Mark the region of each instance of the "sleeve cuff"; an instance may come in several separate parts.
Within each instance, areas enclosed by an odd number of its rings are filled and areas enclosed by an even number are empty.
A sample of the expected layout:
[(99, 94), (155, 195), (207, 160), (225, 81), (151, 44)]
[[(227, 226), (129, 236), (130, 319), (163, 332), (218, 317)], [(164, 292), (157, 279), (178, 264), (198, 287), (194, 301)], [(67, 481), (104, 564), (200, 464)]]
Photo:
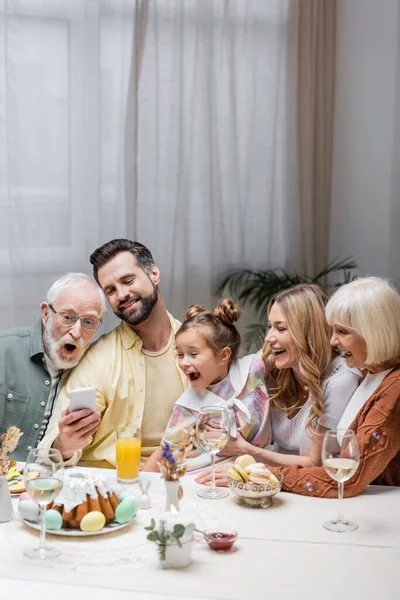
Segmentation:
[[(50, 434), (52, 435), (45, 436), (38, 446), (39, 448), (50, 449), (52, 446), (58, 434)], [(76, 466), (78, 463), (82, 455), (82, 450), (78, 450), (68, 459), (63, 461), (64, 466)]]
[(76, 466), (78, 463), (82, 455), (82, 450), (77, 450), (79, 451), (75, 451), (73, 455), (67, 460), (64, 459), (64, 465), (65, 467), (72, 466)]
[(336, 428), (339, 422), (339, 418), (338, 417), (327, 414), (325, 414), (318, 420), (318, 424), (328, 429), (332, 429)]

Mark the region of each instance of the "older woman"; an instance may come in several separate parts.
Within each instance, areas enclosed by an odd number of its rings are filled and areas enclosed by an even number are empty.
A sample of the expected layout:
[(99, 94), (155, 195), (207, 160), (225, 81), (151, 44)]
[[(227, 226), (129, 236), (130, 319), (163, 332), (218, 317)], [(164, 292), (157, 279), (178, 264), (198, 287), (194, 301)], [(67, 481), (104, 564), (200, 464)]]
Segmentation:
[[(361, 455), (360, 465), (354, 476), (345, 485), (345, 496), (357, 496), (368, 484), (400, 485), (400, 295), (387, 281), (374, 277), (360, 278), (342, 287), (333, 295), (326, 308), (327, 320), (333, 328), (331, 343), (343, 353), (348, 366), (362, 369), (365, 377), (351, 399), (339, 422), (338, 427), (351, 429), (355, 432)], [(284, 477), (283, 489), (311, 496), (337, 497), (337, 483), (328, 476), (323, 467), (292, 467), (270, 468), (274, 473), (281, 473)], [(226, 473), (220, 473), (219, 485), (226, 483)]]

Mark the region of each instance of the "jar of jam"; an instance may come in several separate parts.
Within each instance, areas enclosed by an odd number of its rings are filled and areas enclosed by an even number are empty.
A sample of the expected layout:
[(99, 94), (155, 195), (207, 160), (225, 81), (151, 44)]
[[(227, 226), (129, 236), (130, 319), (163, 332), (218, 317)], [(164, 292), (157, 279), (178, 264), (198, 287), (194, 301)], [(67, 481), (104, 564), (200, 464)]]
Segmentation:
[(204, 533), (205, 540), (206, 540), (210, 549), (219, 552), (226, 552), (231, 550), (234, 543), (237, 538), (237, 532), (230, 528), (225, 527), (220, 530), (217, 528), (213, 528), (207, 529)]

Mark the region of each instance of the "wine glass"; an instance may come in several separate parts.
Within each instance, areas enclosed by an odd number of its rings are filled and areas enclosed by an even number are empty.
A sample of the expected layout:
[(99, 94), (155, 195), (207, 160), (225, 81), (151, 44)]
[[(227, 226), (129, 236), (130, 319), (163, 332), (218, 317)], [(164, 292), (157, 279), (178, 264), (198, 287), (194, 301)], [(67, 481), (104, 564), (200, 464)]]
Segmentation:
[(327, 432), (325, 435), (322, 447), (322, 459), (323, 465), (328, 475), (338, 482), (338, 518), (335, 520), (328, 521), (323, 524), (324, 528), (330, 531), (339, 532), (345, 532), (352, 531), (358, 528), (358, 524), (354, 522), (344, 520), (342, 509), (342, 505), (344, 482), (350, 479), (354, 474), (359, 466), (360, 454), (358, 443), (353, 430), (335, 429)]
[(230, 414), (224, 407), (212, 406), (206, 406), (201, 408), (197, 418), (196, 427), (196, 436), (199, 443), (203, 449), (211, 454), (211, 486), (198, 491), (198, 495), (203, 498), (216, 499), (222, 498), (228, 496), (229, 492), (228, 490), (217, 488), (215, 484), (215, 455), (225, 446), (229, 439), (230, 433)]
[(31, 558), (47, 559), (59, 556), (60, 552), (56, 549), (46, 544), (45, 531), (46, 531), (45, 522), (46, 511), (47, 505), (53, 501), (59, 493), (63, 485), (63, 462), (61, 453), (57, 450), (53, 448), (48, 449), (44, 448), (35, 448), (30, 451), (24, 468), (23, 477), (26, 489), (34, 501), (39, 505), (40, 513), (41, 533), (38, 547), (26, 550), (24, 554)]

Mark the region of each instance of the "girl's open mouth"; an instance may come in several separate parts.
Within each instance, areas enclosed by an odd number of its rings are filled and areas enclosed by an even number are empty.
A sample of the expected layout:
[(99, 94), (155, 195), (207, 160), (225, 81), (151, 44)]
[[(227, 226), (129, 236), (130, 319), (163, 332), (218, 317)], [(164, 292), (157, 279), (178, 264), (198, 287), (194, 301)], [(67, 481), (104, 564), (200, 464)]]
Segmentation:
[(195, 381), (200, 377), (200, 373), (198, 372), (191, 372), (186, 375), (189, 377), (190, 381)]

